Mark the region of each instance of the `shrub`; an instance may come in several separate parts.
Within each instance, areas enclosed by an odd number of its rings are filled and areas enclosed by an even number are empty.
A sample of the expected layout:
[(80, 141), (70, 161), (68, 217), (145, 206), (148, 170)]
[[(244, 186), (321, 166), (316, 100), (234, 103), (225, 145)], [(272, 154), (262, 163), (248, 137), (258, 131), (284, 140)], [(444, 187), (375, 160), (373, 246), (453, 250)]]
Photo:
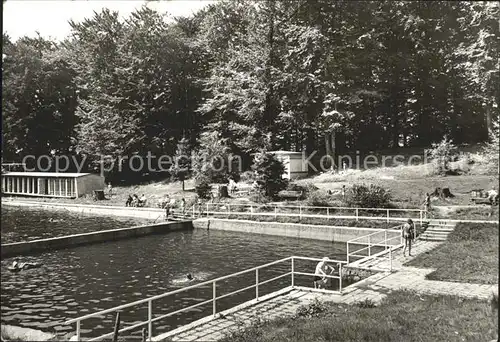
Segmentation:
[(254, 193), (249, 197), (250, 201), (257, 203), (261, 203), (264, 204), (269, 202), (268, 198), (267, 198), (259, 192), (255, 192), (257, 193)]
[(367, 298), (363, 301), (358, 302), (355, 304), (359, 307), (364, 308), (372, 308), (376, 307), (376, 304), (371, 300)]
[(285, 168), (282, 162), (277, 159), (275, 155), (262, 150), (255, 156), (255, 160), (252, 168), (255, 172), (255, 180), (258, 193), (259, 192), (264, 196), (270, 198), (276, 198), (278, 193), (286, 188), (288, 182), (283, 176)]
[(244, 171), (240, 176), (240, 181), (243, 182), (250, 183), (254, 181), (255, 179), (255, 172), (253, 171)]
[(332, 199), (331, 196), (326, 193), (322, 191), (314, 191), (307, 194), (307, 198), (306, 199), (305, 204), (311, 206), (316, 206), (327, 207), (336, 206), (332, 203)]
[(426, 151), (435, 164), (437, 174), (446, 174), (449, 169), (449, 163), (455, 160), (458, 156), (458, 151), (455, 145), (445, 136), (440, 143), (436, 143), (432, 144), (432, 148)]
[(199, 197), (203, 199), (209, 199), (210, 197), (212, 188), (211, 185), (207, 179), (201, 179), (196, 182), (195, 190), (198, 196)]
[(316, 298), (315, 299), (312, 303), (311, 303), (307, 305), (303, 305), (298, 308), (296, 312), (296, 316), (299, 317), (304, 317), (308, 318), (320, 316), (319, 315), (324, 312), (327, 311), (327, 306)]
[(391, 206), (391, 201), (392, 197), (389, 191), (379, 186), (371, 184), (369, 186), (363, 185), (359, 185), (355, 184), (349, 191), (347, 191), (346, 201), (349, 206), (355, 206), (369, 208), (386, 208)]

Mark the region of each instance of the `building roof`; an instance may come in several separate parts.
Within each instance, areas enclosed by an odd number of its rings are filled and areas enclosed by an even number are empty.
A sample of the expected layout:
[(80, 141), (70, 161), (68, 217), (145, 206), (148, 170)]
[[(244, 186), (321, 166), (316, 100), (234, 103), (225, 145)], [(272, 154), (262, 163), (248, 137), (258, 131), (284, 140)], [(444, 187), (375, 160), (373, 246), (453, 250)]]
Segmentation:
[(286, 151), (280, 150), (278, 151), (270, 151), (270, 153), (277, 154), (296, 155), (301, 155), (304, 153), (302, 152)]
[(47, 172), (6, 172), (1, 175), (17, 176), (34, 177), (51, 177), (56, 178), (63, 177), (76, 178), (81, 177), (92, 174), (90, 173), (67, 173)]

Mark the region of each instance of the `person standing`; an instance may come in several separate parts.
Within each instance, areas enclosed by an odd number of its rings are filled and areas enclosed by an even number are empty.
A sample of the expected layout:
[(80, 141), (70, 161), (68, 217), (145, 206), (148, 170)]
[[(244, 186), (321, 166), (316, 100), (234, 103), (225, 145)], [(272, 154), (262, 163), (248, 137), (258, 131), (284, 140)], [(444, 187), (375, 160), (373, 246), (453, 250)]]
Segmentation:
[(163, 201), (164, 201), (163, 203), (165, 210), (165, 218), (167, 221), (170, 213), (170, 199), (168, 194), (167, 194)]
[(182, 198), (181, 201), (181, 207), (182, 217), (184, 218), (185, 216), (186, 202), (184, 198)]
[(431, 199), (429, 193), (426, 193), (424, 202), (423, 203), (424, 207), (427, 212), (429, 212), (431, 208)]
[(201, 198), (198, 198), (197, 200), (198, 212), (200, 217), (202, 216), (202, 212), (203, 206)]
[(411, 247), (412, 241), (414, 238), (415, 231), (414, 230), (414, 224), (412, 220), (408, 219), (407, 223), (404, 224), (402, 228), (402, 236), (404, 240), (403, 256), (405, 257), (406, 255), (406, 250), (408, 247), (408, 255), (411, 256)]
[(108, 184), (108, 192), (110, 199), (112, 196), (112, 185), (110, 181)]

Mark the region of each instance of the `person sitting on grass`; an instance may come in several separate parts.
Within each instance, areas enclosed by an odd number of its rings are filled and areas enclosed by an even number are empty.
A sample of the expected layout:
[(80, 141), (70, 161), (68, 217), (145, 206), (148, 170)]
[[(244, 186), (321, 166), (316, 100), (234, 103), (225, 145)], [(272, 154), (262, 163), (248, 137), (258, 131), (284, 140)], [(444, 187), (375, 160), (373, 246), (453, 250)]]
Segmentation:
[(404, 240), (403, 256), (405, 257), (406, 251), (407, 247), (408, 249), (408, 255), (411, 256), (411, 247), (412, 241), (414, 238), (414, 224), (412, 220), (413, 219), (408, 219), (407, 223), (404, 224), (402, 228), (402, 236)]
[(137, 194), (133, 194), (132, 197), (132, 199), (131, 206), (136, 207), (137, 207), (139, 202), (139, 198)]
[(142, 195), (138, 200), (138, 206), (141, 206), (142, 207), (146, 205), (146, 201), (147, 201), (146, 197), (143, 193)]
[(326, 276), (334, 272), (335, 268), (331, 266), (326, 263), (331, 260), (327, 257), (324, 257), (317, 265), (315, 270), (314, 283), (314, 288), (316, 289), (320, 289), (322, 285), (325, 288), (329, 278), (327, 277)]

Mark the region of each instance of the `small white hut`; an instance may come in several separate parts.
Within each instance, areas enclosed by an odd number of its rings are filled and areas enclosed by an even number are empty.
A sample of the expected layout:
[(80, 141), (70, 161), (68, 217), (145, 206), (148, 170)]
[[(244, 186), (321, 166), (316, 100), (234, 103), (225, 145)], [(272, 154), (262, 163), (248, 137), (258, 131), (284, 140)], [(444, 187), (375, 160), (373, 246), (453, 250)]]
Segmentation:
[(280, 151), (270, 151), (281, 161), (282, 161), (285, 167), (285, 172), (282, 177), (290, 180), (300, 178), (307, 176), (308, 172), (308, 166), (304, 152)]

